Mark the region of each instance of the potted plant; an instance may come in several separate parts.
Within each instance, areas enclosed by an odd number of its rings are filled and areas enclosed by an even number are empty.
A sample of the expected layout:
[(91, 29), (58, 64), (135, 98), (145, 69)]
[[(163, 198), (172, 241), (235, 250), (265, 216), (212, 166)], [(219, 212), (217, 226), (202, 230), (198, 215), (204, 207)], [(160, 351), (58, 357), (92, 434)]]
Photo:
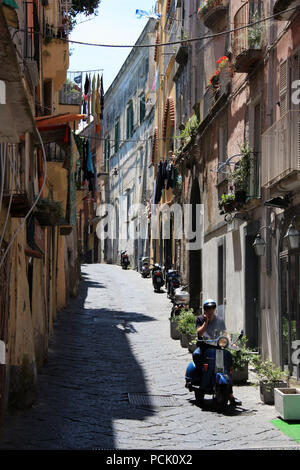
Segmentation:
[(181, 346), (185, 348), (188, 348), (189, 341), (191, 341), (193, 337), (197, 332), (196, 329), (195, 316), (193, 312), (193, 309), (187, 309), (189, 310), (182, 309), (178, 319), (177, 329), (180, 334), (180, 338)]
[(259, 381), (260, 393), (261, 399), (265, 404), (274, 405), (274, 389), (277, 388), (281, 389), (289, 387), (288, 386), (287, 380), (288, 374), (282, 371), (280, 367), (276, 367), (270, 360), (263, 361), (259, 355), (252, 358), (252, 362)]
[(195, 334), (191, 335), (191, 338), (188, 344), (188, 349), (190, 353), (192, 353), (196, 350), (198, 346), (197, 345), (198, 338), (196, 337), (198, 336), (196, 332)]
[(239, 348), (239, 350), (231, 350), (233, 371), (232, 375), (232, 379), (234, 383), (242, 383), (247, 382), (248, 378), (248, 365), (252, 358), (252, 351), (247, 348), (247, 342), (248, 340), (246, 336), (242, 336), (238, 341), (233, 341)]
[(178, 330), (178, 325), (179, 317), (180, 315), (172, 311), (170, 318), (169, 317), (170, 323), (170, 334), (171, 338), (176, 340), (179, 339), (180, 339), (180, 334)]
[(221, 216), (223, 214), (234, 212), (234, 211), (236, 207), (235, 199), (235, 195), (233, 194), (229, 194), (223, 193), (225, 194), (222, 194), (221, 198), (218, 202), (218, 206), (220, 211)]

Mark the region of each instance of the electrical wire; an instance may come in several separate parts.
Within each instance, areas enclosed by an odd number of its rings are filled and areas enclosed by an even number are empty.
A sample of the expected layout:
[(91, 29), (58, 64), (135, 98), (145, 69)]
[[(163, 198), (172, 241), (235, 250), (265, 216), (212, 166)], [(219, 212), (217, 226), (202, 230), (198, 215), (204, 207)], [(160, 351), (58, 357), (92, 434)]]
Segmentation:
[[(32, 34), (40, 35), (44, 39), (58, 39), (63, 42), (76, 44), (80, 45), (96, 47), (119, 48), (147, 48), (167, 46), (181, 44), (182, 40), (168, 42), (164, 43), (146, 44), (136, 44), (132, 45), (120, 44), (110, 44), (90, 43), (81, 41), (77, 41), (65, 38), (58, 38), (51, 36), (45, 35), (39, 31), (32, 31)], [(190, 38), (184, 39), (184, 43), (188, 43), (206, 40), (207, 39), (211, 39), (239, 31), (241, 30), (250, 28), (254, 26), (268, 21), (274, 19), (279, 16), (279, 13), (264, 18), (241, 26), (217, 33), (214, 33), (194, 38)], [(292, 11), (299, 9), (299, 6), (296, 6), (283, 10), (280, 14)], [(22, 32), (29, 32), (23, 29), (18, 29), (13, 33)]]
[(12, 245), (15, 239), (18, 234), (35, 207), (43, 191), (44, 187), (46, 183), (47, 171), (47, 165), (46, 154), (43, 142), (40, 134), (37, 128), (36, 127), (36, 131), (41, 144), (42, 151), (44, 163), (44, 169), (43, 182), (41, 186), (40, 190), (32, 206), (21, 223), (18, 227), (12, 238), (9, 243), (1, 259), (0, 260), (0, 270), (6, 257), (8, 252)]
[[(106, 44), (90, 43), (81, 41), (77, 41), (65, 38), (59, 38), (64, 42), (82, 45), (97, 47), (120, 48), (146, 48), (167, 46), (181, 44), (183, 40), (174, 41), (165, 43), (145, 44), (147, 45), (137, 44), (133, 45), (117, 44)], [(185, 39), (184, 42), (188, 43), (210, 39), (224, 35), (236, 32), (268, 21), (276, 18), (279, 15), (278, 13), (250, 23), (245, 25), (234, 28), (221, 32), (198, 37)], [(293, 11), (299, 8), (299, 6), (295, 6), (284, 10), (279, 14), (281, 14), (285, 12)], [(45, 36), (48, 40), (53, 38)]]

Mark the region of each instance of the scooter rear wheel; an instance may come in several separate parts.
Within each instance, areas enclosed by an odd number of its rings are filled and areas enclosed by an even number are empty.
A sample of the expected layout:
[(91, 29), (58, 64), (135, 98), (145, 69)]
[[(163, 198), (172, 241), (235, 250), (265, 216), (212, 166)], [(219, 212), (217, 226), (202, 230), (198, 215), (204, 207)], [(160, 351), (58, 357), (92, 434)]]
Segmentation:
[(217, 411), (222, 412), (226, 407), (228, 402), (229, 396), (228, 391), (228, 387), (225, 385), (221, 385), (223, 386), (218, 386), (216, 390), (215, 401), (215, 403)]
[(195, 396), (196, 404), (198, 405), (202, 405), (204, 401), (204, 396), (205, 394), (199, 390), (195, 390)]

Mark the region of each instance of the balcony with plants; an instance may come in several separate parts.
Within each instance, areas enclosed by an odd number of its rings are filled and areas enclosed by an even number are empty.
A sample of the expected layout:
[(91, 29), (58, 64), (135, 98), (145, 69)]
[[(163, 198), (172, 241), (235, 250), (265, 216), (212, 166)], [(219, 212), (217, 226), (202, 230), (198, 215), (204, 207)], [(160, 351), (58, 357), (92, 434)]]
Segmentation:
[[(233, 163), (233, 170), (228, 173), (227, 178), (229, 185), (229, 192), (222, 195), (218, 202), (218, 204), (220, 215), (231, 213), (237, 211), (246, 211), (247, 209), (251, 209), (251, 197), (249, 193), (250, 180), (254, 166), (254, 154), (252, 149), (246, 144), (240, 147), (240, 154), (237, 155), (238, 160)], [(228, 165), (230, 168), (231, 163), (229, 157), (228, 161)]]
[(200, 5), (198, 9), (198, 16), (203, 22), (206, 27), (212, 30), (218, 29), (220, 21), (221, 21), (226, 17), (228, 9), (229, 0), (203, 0)]
[(300, 9), (300, 0), (276, 0), (274, 4), (273, 11), (273, 15), (276, 15), (274, 19), (276, 20), (283, 21), (289, 21), (292, 17), (296, 11)]
[(260, 0), (250, 0), (239, 9), (234, 18), (234, 30), (235, 28), (233, 43), (234, 58), (235, 62), (234, 67), (235, 71), (239, 73), (249, 73), (257, 63), (263, 58), (264, 36), (264, 23), (259, 21), (263, 19), (263, 2)]
[(206, 92), (204, 96), (204, 106), (203, 119), (205, 119), (213, 110), (221, 98), (225, 98), (230, 92), (231, 81), (232, 75), (232, 67), (228, 57), (227, 56), (223, 56), (216, 61), (217, 67), (213, 74), (210, 77)]

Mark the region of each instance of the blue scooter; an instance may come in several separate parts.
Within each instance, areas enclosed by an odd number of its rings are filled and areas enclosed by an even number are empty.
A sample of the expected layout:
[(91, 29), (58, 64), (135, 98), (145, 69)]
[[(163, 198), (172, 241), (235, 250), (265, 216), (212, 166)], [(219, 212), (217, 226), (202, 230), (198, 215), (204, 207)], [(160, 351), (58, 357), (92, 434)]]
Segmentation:
[(197, 342), (197, 348), (193, 354), (193, 360), (187, 367), (185, 376), (186, 382), (186, 388), (195, 393), (196, 404), (203, 404), (205, 394), (213, 395), (213, 399), (216, 406), (217, 411), (224, 411), (229, 399), (229, 396), (232, 392), (232, 357), (229, 349), (239, 350), (240, 348), (230, 343), (226, 336), (220, 336), (216, 338), (210, 338), (208, 337)]

